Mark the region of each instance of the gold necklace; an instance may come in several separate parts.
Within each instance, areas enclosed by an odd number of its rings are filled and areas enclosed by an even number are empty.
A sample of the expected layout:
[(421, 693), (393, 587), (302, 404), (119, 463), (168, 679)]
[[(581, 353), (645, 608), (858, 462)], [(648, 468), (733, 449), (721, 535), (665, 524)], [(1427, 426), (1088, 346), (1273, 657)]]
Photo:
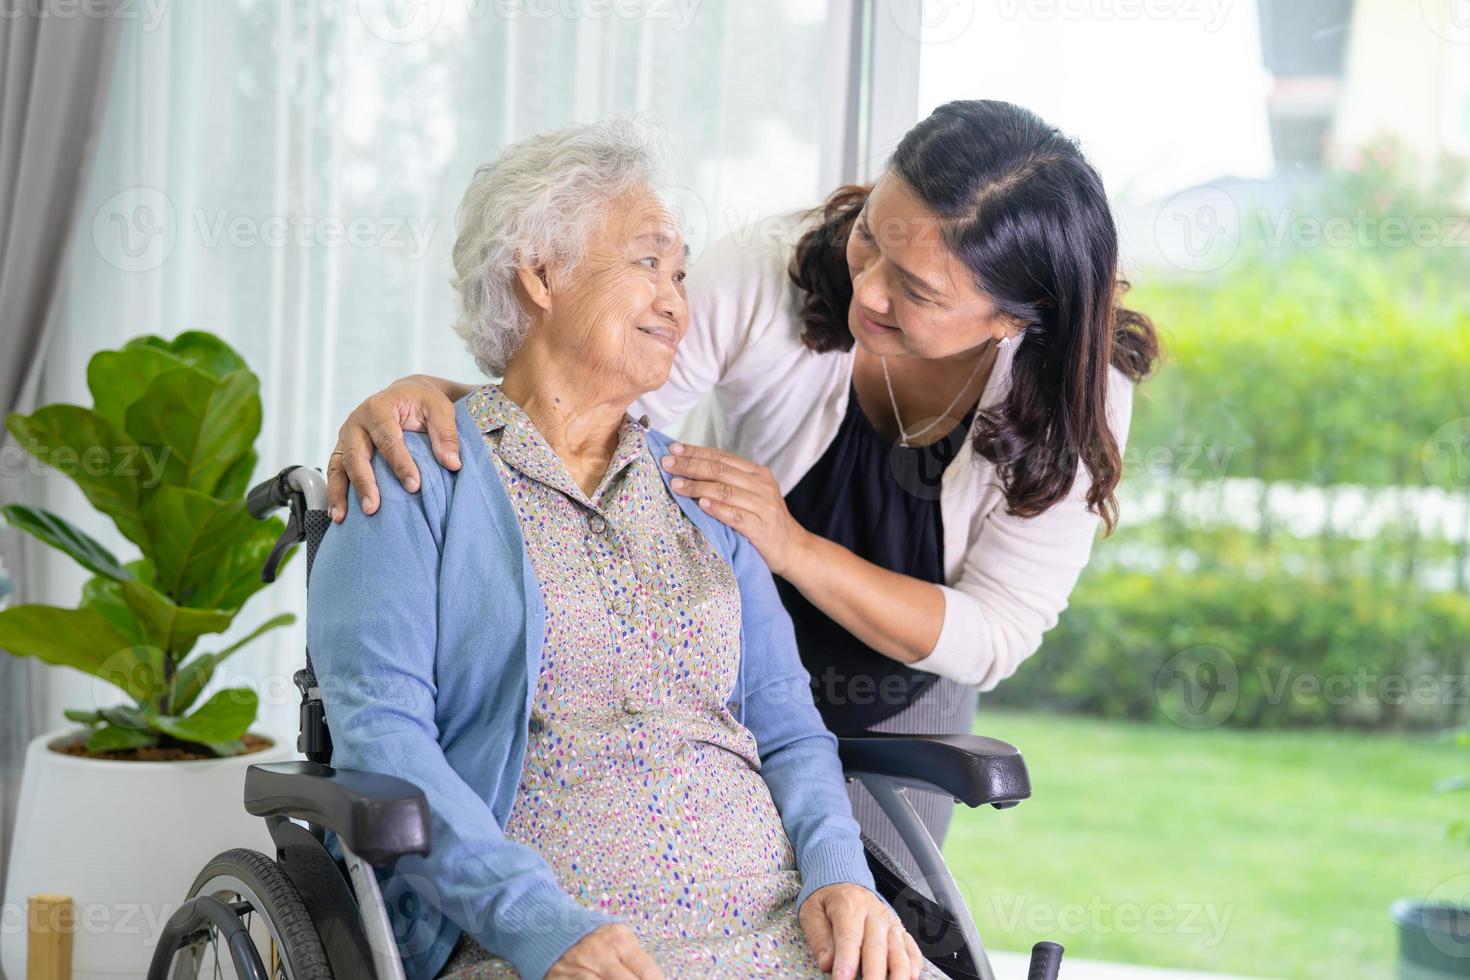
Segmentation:
[[(951, 411), (973, 382), (986, 358), (982, 353), (968, 379), (943, 412), (923, 428), (911, 433), (905, 430), (895, 398), (886, 362), (886, 356), (880, 355), (886, 385), (900, 437), (899, 445), (906, 448), (910, 446), (910, 439), (922, 436), (941, 422), (947, 420)], [(991, 346), (996, 346), (993, 340)]]

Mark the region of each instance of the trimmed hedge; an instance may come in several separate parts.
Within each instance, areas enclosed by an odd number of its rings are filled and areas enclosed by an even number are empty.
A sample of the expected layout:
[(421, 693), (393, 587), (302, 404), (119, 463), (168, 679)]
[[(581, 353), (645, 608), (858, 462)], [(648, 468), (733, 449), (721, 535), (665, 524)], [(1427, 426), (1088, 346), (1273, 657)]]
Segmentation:
[[(1319, 725), (1379, 727), (1435, 727), (1458, 724), (1470, 716), (1470, 645), (1470, 596), (1394, 589), (1361, 578), (1329, 583), (1275, 572), (1256, 578), (1223, 571), (1146, 573), (1100, 568), (1085, 577), (1057, 628), (1047, 635), (1040, 651), (984, 700), (990, 703), (1044, 707), (1122, 719), (1169, 721), (1189, 726), (1284, 727)], [(1179, 704), (1192, 685), (1214, 689), (1218, 700), (1206, 709)]]
[(1160, 326), (1166, 357), (1160, 373), (1137, 388), (1127, 460), (1140, 475), (1202, 479), (1224, 476), (1327, 485), (1407, 486), (1432, 485), (1464, 492), (1470, 478), (1425, 467), (1426, 441), (1460, 419), (1470, 433), (1470, 305), (1459, 290), (1441, 289), (1433, 279), (1406, 284), (1391, 266), (1319, 251), (1239, 264), (1214, 285), (1152, 283), (1129, 294), (1131, 304), (1149, 313)]

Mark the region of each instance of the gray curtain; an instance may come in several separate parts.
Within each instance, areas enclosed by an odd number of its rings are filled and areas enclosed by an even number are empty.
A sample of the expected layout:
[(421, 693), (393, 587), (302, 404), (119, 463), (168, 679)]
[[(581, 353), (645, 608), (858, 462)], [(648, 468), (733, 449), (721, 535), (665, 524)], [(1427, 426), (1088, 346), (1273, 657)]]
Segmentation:
[[(0, 22), (0, 414), (31, 409), (49, 336), (57, 317), (58, 288), (103, 107), (121, 19), (114, 3), (40, 3), (9, 4)], [(41, 668), (28, 660), (0, 654), (0, 880), (6, 872), (25, 746), (45, 717)], [(36, 551), (16, 531), (0, 530), (0, 555), (16, 583), (12, 602), (41, 599), (27, 593), (28, 569)], [(0, 440), (0, 504), (20, 500), (27, 467), (7, 433)]]

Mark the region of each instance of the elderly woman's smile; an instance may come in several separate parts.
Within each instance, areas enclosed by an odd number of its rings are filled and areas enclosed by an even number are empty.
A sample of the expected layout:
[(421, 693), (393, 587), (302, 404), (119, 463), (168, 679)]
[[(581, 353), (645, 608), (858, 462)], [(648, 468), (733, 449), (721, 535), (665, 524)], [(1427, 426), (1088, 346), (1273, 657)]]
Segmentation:
[(506, 378), (512, 387), (518, 361), (536, 361), (538, 374), (543, 363), (554, 360), (558, 374), (575, 378), (580, 399), (592, 397), (623, 401), (620, 410), (641, 394), (661, 387), (667, 379), (675, 351), (689, 324), (684, 290), (686, 247), (675, 216), (651, 188), (633, 188), (607, 203), (603, 221), (589, 235), (581, 261), (522, 266), (518, 272), (520, 290), (532, 323), (524, 344), (507, 365)]

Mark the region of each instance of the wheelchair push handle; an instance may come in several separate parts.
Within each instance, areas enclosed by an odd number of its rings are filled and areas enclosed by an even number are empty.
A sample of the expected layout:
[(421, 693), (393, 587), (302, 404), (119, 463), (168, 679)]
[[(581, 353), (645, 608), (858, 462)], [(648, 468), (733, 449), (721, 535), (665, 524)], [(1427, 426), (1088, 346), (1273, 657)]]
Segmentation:
[(275, 510), (293, 504), (293, 500), (298, 497), (303, 511), (325, 511), (327, 502), (326, 481), (318, 470), (304, 465), (287, 466), (277, 474), (248, 491), (246, 498), (247, 511), (257, 520), (263, 520)]
[(247, 511), (257, 520), (264, 520), (281, 507), (289, 508), (287, 527), (268, 557), (262, 575), (263, 582), (273, 582), (281, 563), (292, 547), (303, 541), (307, 543), (308, 577), (317, 549), (330, 523), (326, 510), (327, 488), (325, 479), (319, 471), (311, 467), (298, 465), (287, 467), (269, 479), (250, 489), (246, 496)]
[(1043, 941), (1035, 944), (1032, 951), (1028, 976), (1028, 980), (1057, 980), (1063, 949), (1062, 945), (1049, 941)]

